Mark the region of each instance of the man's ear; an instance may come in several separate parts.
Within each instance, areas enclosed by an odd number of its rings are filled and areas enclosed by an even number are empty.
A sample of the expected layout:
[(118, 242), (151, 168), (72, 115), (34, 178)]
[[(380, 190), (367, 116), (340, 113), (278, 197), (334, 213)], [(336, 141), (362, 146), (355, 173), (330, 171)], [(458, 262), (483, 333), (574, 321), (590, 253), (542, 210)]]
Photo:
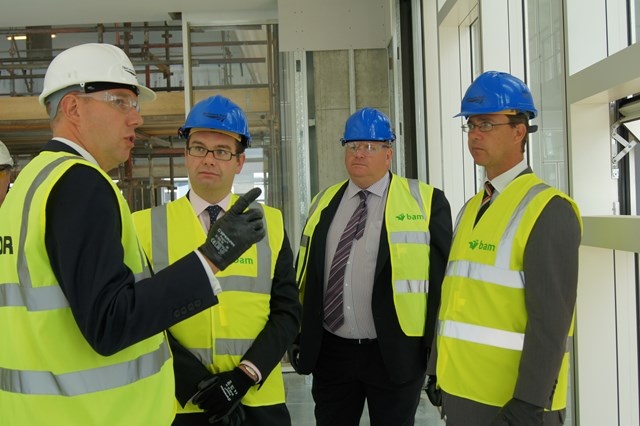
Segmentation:
[(58, 114), (62, 114), (69, 120), (74, 122), (79, 119), (81, 112), (81, 107), (78, 96), (68, 95), (63, 97), (59, 103), (58, 110)]
[(517, 142), (518, 144), (522, 143), (522, 142), (525, 137), (527, 133), (527, 129), (526, 125), (522, 123), (517, 123), (514, 128), (515, 132), (514, 137), (514, 142)]

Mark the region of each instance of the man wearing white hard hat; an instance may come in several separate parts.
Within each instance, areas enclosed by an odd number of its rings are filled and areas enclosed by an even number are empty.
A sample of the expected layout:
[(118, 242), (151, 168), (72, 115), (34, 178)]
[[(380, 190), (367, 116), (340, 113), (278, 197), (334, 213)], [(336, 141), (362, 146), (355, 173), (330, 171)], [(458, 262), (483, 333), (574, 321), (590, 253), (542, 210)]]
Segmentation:
[(7, 148), (1, 140), (0, 142), (0, 206), (2, 205), (6, 196), (9, 187), (11, 176), (11, 169), (13, 168), (14, 164), (13, 160)]
[(48, 67), (40, 100), (50, 116), (53, 138), (21, 172), (0, 212), (0, 283), (6, 283), (0, 295), (0, 323), (13, 325), (0, 328), (0, 346), (11, 350), (0, 350), (0, 410), (4, 426), (47, 424), (68, 425), (169, 425), (173, 418), (174, 379), (171, 355), (163, 330), (216, 304), (220, 287), (214, 274), (224, 269), (264, 235), (261, 212), (254, 210), (243, 211), (260, 191), (251, 191), (212, 227), (202, 245), (152, 278), (138, 242), (127, 203), (106, 172), (128, 159), (136, 137), (136, 129), (144, 123), (139, 111), (139, 102), (154, 100), (156, 94), (137, 82), (135, 69), (125, 53), (113, 45), (91, 43), (72, 47), (59, 54)]

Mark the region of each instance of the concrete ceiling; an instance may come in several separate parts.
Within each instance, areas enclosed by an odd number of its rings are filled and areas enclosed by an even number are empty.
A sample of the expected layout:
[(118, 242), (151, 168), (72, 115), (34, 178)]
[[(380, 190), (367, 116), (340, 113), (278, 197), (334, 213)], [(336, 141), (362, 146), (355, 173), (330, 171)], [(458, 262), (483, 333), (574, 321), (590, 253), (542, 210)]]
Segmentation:
[(227, 14), (235, 12), (270, 13), (277, 11), (278, 0), (122, 0), (12, 0), (9, 7), (3, 7), (0, 16), (0, 28), (12, 27), (50, 25), (90, 24), (100, 22), (141, 22), (146, 21), (160, 22), (169, 20), (169, 13), (179, 12), (186, 13), (218, 13)]

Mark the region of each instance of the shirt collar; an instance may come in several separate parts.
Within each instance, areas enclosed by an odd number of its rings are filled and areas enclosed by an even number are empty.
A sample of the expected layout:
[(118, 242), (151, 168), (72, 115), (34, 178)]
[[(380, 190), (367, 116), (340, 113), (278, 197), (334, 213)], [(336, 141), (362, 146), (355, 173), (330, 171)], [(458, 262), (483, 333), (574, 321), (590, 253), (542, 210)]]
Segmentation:
[(506, 187), (518, 176), (524, 171), (528, 168), (527, 162), (524, 158), (522, 161), (507, 171), (489, 181), (498, 193), (503, 192)]
[(99, 166), (97, 161), (88, 151), (78, 144), (72, 141), (65, 138), (59, 137), (54, 137), (53, 139), (58, 141), (72, 148), (80, 154), (83, 158), (92, 163)]
[[(374, 183), (369, 187), (364, 189), (368, 191), (372, 194), (374, 194), (380, 197), (384, 197), (384, 193), (388, 186), (390, 181), (390, 177), (389, 173), (385, 173), (383, 177), (378, 181)], [(363, 188), (358, 187), (353, 181), (349, 180), (348, 186), (346, 190), (346, 196), (349, 198), (356, 196)]]
[[(191, 190), (189, 192), (189, 199), (192, 206), (197, 216), (198, 216), (204, 212), (208, 206), (212, 205), (211, 204), (198, 195), (195, 191)], [(219, 202), (215, 204), (221, 207), (223, 212), (227, 212), (231, 199), (231, 193), (230, 193)]]

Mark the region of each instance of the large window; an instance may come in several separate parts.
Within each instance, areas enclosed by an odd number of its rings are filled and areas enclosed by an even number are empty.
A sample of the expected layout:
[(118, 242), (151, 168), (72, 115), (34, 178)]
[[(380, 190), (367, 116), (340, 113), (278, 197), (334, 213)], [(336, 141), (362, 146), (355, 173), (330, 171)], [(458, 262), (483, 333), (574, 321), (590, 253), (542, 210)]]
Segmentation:
[(536, 174), (549, 184), (568, 193), (567, 174), (567, 142), (564, 91), (564, 45), (562, 29), (562, 2), (550, 0), (526, 1), (527, 25), (527, 54), (528, 74), (527, 82), (532, 91), (539, 114), (535, 122), (538, 126), (538, 131), (530, 135), (529, 154), (529, 161)]

